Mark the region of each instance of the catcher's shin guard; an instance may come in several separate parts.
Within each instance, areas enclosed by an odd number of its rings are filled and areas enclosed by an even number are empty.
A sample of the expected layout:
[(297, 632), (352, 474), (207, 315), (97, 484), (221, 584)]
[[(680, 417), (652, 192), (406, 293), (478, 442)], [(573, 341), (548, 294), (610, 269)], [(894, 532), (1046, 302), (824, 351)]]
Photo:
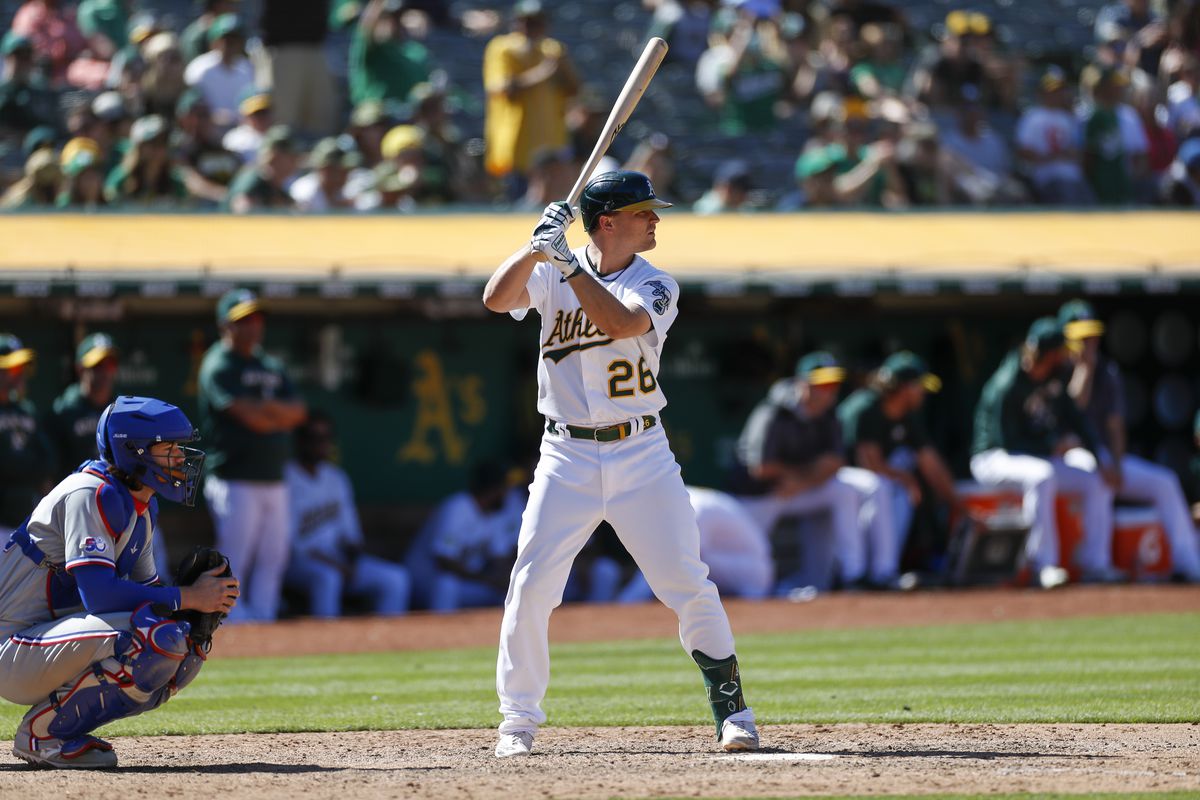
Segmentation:
[(194, 676), (202, 659), (190, 650), (187, 639), (187, 625), (153, 615), (148, 603), (131, 613), (132, 631), (124, 632), (117, 637), (113, 656), (99, 661), (29, 710), (22, 721), (18, 733), (17, 748), (36, 752), (43, 746), (59, 746), (54, 740), (68, 742), (79, 738), (108, 722), (152, 710), (166, 701), (181, 683), (186, 685)]
[(732, 655), (725, 659), (715, 660), (698, 650), (694, 650), (691, 655), (700, 668), (703, 677), (716, 726), (717, 736), (720, 737), (722, 725), (729, 716), (746, 709), (741, 685), (739, 668), (736, 656)]

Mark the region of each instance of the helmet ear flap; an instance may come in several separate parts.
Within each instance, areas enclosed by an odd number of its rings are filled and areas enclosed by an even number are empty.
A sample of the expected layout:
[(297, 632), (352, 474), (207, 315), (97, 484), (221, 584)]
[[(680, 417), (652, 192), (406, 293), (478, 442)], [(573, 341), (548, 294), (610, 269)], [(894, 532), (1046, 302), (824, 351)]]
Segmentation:
[(100, 458), (110, 464), (115, 464), (115, 463), (108, 432), (109, 422), (113, 406), (111, 403), (102, 414), (101, 423), (97, 438), (98, 450), (98, 454)]

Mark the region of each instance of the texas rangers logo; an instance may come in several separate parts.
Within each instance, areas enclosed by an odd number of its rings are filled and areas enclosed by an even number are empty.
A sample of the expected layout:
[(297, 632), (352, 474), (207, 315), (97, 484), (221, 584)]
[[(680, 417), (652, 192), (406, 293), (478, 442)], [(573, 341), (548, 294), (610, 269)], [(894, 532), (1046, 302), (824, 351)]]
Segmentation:
[(82, 549), (85, 553), (88, 552), (100, 553), (106, 550), (106, 544), (94, 537), (88, 537), (84, 540)]
[(653, 295), (656, 298), (653, 303), (653, 307), (656, 313), (663, 315), (669, 307), (671, 298), (670, 292), (662, 282), (655, 280), (649, 281), (645, 284), (654, 288)]

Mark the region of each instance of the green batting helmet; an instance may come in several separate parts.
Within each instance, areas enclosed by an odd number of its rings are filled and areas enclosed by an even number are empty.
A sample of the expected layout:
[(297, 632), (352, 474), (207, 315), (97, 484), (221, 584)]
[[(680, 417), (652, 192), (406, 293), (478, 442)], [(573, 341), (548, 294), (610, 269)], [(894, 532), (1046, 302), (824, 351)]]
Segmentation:
[(639, 172), (623, 170), (604, 173), (591, 179), (584, 188), (580, 200), (580, 209), (585, 230), (591, 231), (600, 215), (620, 211), (632, 211), (670, 207), (672, 204), (656, 197), (652, 184), (647, 176)]

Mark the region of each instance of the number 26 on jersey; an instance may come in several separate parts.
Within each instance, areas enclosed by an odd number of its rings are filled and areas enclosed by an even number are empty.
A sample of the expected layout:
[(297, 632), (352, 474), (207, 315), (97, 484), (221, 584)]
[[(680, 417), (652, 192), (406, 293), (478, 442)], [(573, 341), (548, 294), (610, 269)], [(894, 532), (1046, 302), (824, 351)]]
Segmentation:
[(610, 376), (608, 383), (610, 398), (631, 397), (635, 395), (635, 390), (639, 390), (644, 394), (649, 394), (657, 390), (657, 383), (654, 375), (647, 367), (644, 358), (639, 358), (636, 373), (636, 388), (633, 384), (635, 380), (635, 368), (628, 360), (621, 359), (615, 360), (609, 364), (608, 369)]

